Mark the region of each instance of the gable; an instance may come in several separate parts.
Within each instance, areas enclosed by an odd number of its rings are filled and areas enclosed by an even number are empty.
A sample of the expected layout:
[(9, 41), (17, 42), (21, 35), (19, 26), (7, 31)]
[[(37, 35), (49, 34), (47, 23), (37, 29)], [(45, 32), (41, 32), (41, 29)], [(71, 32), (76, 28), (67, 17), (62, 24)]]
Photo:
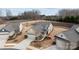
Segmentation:
[(53, 25), (51, 23), (48, 28), (48, 34), (52, 32), (51, 31), (53, 30)]

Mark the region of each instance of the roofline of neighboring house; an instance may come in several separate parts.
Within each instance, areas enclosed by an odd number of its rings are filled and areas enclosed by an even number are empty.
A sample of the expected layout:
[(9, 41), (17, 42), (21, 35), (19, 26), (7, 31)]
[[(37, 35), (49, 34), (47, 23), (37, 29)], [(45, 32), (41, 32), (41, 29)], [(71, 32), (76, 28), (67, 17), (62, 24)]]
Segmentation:
[[(70, 41), (68, 40), (67, 40), (61, 37), (56, 36), (60, 34), (59, 32), (57, 35), (54, 36), (56, 37), (66, 41)], [(62, 33), (72, 30), (70, 28), (69, 30), (61, 32)], [(75, 29), (72, 29), (76, 31), (75, 32), (79, 34)]]
[[(4, 28), (9, 25), (9, 23), (5, 25), (2, 29), (6, 29)], [(7, 30), (7, 32), (11, 32), (9, 31)]]
[[(62, 33), (72, 30), (70, 28), (69, 30), (61, 32)], [(58, 34), (54, 35), (56, 36), (60, 34), (59, 32)]]
[[(72, 30), (71, 29), (70, 27), (69, 30), (61, 32), (62, 33)], [(60, 34), (59, 32), (57, 35)], [(72, 28), (74, 26), (73, 24)], [(74, 30), (75, 30), (75, 29), (74, 28)]]
[(70, 41), (63, 38), (59, 37), (55, 35), (55, 37), (60, 38), (59, 40), (63, 40), (69, 42), (70, 42)]

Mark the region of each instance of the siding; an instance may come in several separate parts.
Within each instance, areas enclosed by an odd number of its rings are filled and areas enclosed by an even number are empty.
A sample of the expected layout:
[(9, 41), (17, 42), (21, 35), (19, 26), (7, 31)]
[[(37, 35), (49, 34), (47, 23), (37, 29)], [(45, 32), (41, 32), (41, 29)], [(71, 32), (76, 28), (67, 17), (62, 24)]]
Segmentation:
[(9, 37), (9, 35), (5, 35), (7, 34), (3, 35), (0, 35), (0, 48), (4, 48), (4, 46)]
[(75, 42), (71, 42), (70, 45), (70, 49), (78, 48), (77, 47), (77, 43)]
[(59, 38), (56, 38), (56, 45), (58, 49), (64, 50), (69, 49), (69, 42), (66, 41)]
[(53, 25), (51, 23), (48, 28), (48, 34), (50, 34), (53, 29)]

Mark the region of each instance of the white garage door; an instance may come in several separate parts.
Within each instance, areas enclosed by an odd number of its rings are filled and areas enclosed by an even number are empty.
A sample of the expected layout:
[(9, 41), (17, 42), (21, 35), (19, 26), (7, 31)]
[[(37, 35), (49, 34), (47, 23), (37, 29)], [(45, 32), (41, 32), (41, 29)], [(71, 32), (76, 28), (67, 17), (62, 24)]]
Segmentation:
[(9, 35), (0, 35), (0, 48), (3, 48), (5, 44), (8, 39)]
[(69, 49), (69, 43), (63, 40), (58, 40), (60, 39), (56, 40), (56, 44), (57, 48), (62, 49)]

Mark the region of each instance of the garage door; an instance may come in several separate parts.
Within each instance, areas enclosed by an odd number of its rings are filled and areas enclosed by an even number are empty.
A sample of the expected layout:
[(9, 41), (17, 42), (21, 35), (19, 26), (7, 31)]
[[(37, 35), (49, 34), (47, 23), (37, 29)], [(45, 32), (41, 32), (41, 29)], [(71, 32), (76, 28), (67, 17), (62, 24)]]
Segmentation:
[(58, 39), (57, 41), (56, 39), (56, 44), (57, 48), (62, 49), (69, 49), (69, 42), (62, 40)]

